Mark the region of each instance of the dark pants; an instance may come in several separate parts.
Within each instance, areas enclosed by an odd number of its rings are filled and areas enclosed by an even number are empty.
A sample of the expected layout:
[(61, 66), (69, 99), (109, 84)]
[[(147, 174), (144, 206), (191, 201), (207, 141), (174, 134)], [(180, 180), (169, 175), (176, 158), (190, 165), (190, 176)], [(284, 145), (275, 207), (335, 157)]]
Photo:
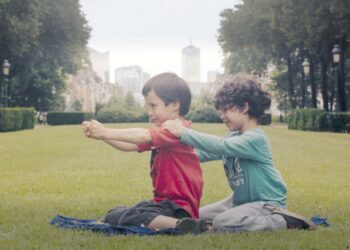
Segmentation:
[(105, 217), (105, 222), (115, 226), (148, 226), (153, 219), (160, 215), (171, 217), (178, 219), (185, 218), (190, 216), (186, 211), (175, 203), (169, 200), (164, 200), (160, 202), (148, 201), (143, 201), (132, 207), (116, 207), (110, 210)]

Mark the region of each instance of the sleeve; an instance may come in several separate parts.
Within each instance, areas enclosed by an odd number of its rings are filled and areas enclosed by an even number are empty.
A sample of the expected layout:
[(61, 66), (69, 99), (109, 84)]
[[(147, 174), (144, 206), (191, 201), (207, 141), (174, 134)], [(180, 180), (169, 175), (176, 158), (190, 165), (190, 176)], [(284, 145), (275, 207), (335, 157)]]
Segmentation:
[(181, 144), (180, 139), (169, 132), (169, 131), (163, 128), (157, 128), (150, 128), (149, 131), (151, 135), (152, 141), (152, 146), (157, 147), (163, 147)]
[(196, 148), (195, 150), (199, 158), (200, 162), (204, 162), (216, 160), (221, 160), (222, 158), (222, 156), (221, 155), (217, 155), (210, 153), (206, 152)]
[(186, 128), (183, 132), (181, 136), (181, 142), (186, 144), (191, 145), (197, 149), (216, 155), (221, 155), (235, 157), (260, 161), (262, 153), (263, 154), (267, 152), (261, 152), (261, 147), (259, 147), (259, 137), (254, 133), (250, 133), (248, 132), (241, 135), (224, 138), (219, 137), (199, 132)]
[(137, 145), (138, 149), (137, 151), (140, 153), (144, 152), (145, 151), (150, 151), (152, 148), (152, 144), (146, 143), (142, 144), (139, 144)]

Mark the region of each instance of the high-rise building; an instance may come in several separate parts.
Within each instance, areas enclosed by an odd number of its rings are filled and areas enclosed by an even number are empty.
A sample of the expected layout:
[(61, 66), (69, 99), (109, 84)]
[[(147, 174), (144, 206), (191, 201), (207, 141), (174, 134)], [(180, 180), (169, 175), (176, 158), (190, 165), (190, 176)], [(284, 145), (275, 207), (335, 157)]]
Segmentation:
[(147, 73), (143, 72), (142, 68), (139, 66), (135, 65), (135, 66), (122, 67), (115, 69), (115, 82), (121, 86), (123, 87), (124, 93), (130, 92), (135, 93), (141, 93), (142, 88), (146, 81), (150, 79), (150, 75)]
[(182, 49), (182, 77), (188, 82), (200, 82), (200, 49), (190, 44), (190, 45)]
[(92, 69), (102, 80), (102, 82), (107, 83), (109, 82), (109, 52), (107, 51), (103, 53), (100, 52), (96, 50), (89, 48), (89, 55)]

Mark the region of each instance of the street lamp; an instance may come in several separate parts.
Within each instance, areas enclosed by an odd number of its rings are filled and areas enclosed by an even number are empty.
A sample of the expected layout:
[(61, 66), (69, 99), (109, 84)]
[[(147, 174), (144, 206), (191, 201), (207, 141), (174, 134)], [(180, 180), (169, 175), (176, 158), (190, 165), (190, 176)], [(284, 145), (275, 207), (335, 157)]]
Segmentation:
[(7, 59), (3, 61), (2, 67), (3, 71), (2, 72), (5, 78), (5, 82), (3, 87), (2, 90), (2, 96), (4, 99), (4, 107), (7, 108), (8, 106), (8, 98), (9, 100), (8, 93), (8, 81), (9, 83), (8, 77), (10, 72), (10, 68), (11, 66)]
[(340, 46), (336, 44), (332, 50), (333, 61), (335, 70), (335, 81), (337, 85), (337, 96), (338, 110), (339, 108), (342, 112), (345, 108), (345, 103), (343, 103), (343, 97), (342, 95), (344, 90), (340, 80), (339, 74), (340, 68), (339, 63), (340, 65), (341, 55), (341, 49), (338, 47)]
[(302, 64), (305, 77), (306, 79), (309, 75), (310, 71), (310, 64), (308, 60), (309, 59), (305, 59), (303, 63)]
[(340, 61), (341, 49), (340, 50), (339, 45), (336, 44), (332, 50), (333, 57), (333, 61), (337, 66)]
[(305, 107), (305, 103), (306, 103), (305, 99), (306, 95), (306, 88), (308, 79), (310, 72), (310, 63), (306, 57), (303, 63), (302, 63), (304, 75), (304, 80), (303, 78), (304, 84), (304, 85), (302, 89), (302, 101), (303, 103), (302, 102), (303, 107)]

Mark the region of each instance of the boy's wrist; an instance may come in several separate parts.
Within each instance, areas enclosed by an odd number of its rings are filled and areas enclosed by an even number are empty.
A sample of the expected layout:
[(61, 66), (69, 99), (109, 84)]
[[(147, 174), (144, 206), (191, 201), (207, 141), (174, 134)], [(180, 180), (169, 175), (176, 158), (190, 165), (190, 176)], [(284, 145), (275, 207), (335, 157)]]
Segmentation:
[(110, 135), (110, 129), (106, 128), (103, 128), (101, 132), (101, 138), (99, 138), (105, 141), (109, 140), (111, 136)]

